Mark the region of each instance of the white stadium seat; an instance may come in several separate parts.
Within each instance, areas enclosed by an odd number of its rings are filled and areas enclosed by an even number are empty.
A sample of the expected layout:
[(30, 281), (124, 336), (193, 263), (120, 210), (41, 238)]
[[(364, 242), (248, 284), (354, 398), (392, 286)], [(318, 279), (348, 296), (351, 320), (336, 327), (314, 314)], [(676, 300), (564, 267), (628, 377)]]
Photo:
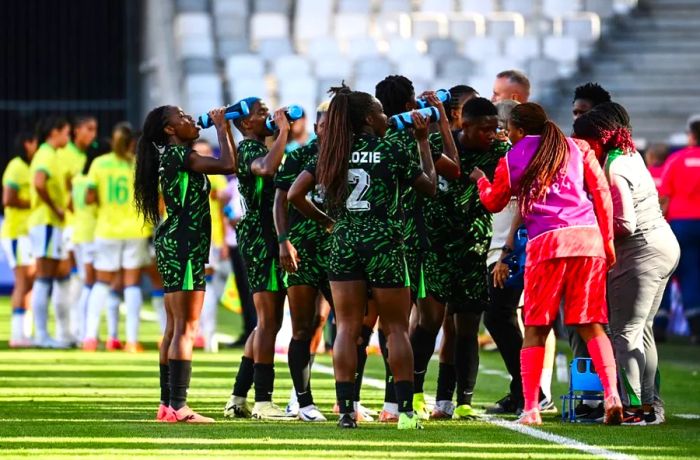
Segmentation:
[(212, 8), (215, 18), (222, 14), (239, 15), (245, 17), (250, 14), (249, 5), (248, 0), (212, 0)]
[(505, 38), (513, 36), (523, 36), (525, 29), (525, 21), (522, 15), (518, 13), (503, 12), (501, 13), (493, 13), (487, 17), (486, 26), (486, 35), (495, 38)]
[(261, 79), (264, 75), (265, 72), (264, 63), (262, 59), (256, 55), (250, 54), (231, 55), (226, 62), (226, 74), (229, 79), (241, 77), (252, 77)]
[(454, 12), (454, 0), (423, 0), (420, 6), (420, 11), (428, 13), (442, 13), (449, 14)]
[(341, 49), (337, 41), (332, 37), (318, 37), (309, 41), (306, 48), (306, 55), (313, 60), (318, 60), (330, 57), (337, 57), (342, 54)]
[(296, 5), (296, 12), (294, 20), (294, 37), (299, 42), (303, 42), (315, 38), (330, 35), (333, 16), (333, 0), (297, 0)]
[(409, 13), (412, 11), (411, 4), (411, 0), (382, 0), (380, 3), (381, 13), (390, 12), (394, 12)]
[(528, 37), (511, 37), (505, 40), (505, 56), (519, 62), (523, 62), (531, 58), (538, 57), (540, 54), (540, 46), (538, 37), (526, 36)]
[(203, 57), (214, 57), (214, 43), (212, 37), (207, 35), (192, 35), (190, 36), (183, 36), (178, 38), (176, 47), (178, 55), (181, 59)]
[(409, 14), (401, 13), (383, 13), (375, 16), (372, 34), (377, 38), (388, 40), (394, 38), (409, 38), (411, 35), (411, 18)]
[(330, 58), (319, 61), (315, 63), (315, 74), (318, 78), (325, 79), (348, 79), (352, 72), (352, 65), (348, 59), (341, 57), (334, 58)]
[(176, 37), (182, 37), (200, 35), (211, 35), (212, 29), (211, 17), (207, 13), (201, 12), (193, 12), (189, 13), (181, 13), (175, 16), (173, 28)]
[(387, 59), (378, 55), (377, 57), (359, 60), (355, 64), (355, 74), (358, 78), (372, 76), (382, 78), (393, 73), (394, 67), (392, 63)]
[(252, 15), (250, 26), (251, 31), (251, 41), (256, 44), (259, 40), (271, 38), (284, 38), (289, 36), (289, 21), (286, 15), (279, 13), (256, 13)]
[(254, 0), (253, 3), (255, 12), (270, 13), (277, 13), (285, 15), (289, 15), (290, 11), (290, 5), (292, 0)]
[(600, 18), (597, 14), (589, 12), (581, 12), (562, 16), (555, 19), (553, 27), (554, 35), (573, 37), (584, 43), (592, 43), (600, 38), (601, 30), (601, 23)]
[(458, 55), (458, 48), (456, 42), (449, 38), (435, 38), (427, 41), (427, 54), (437, 60)]
[(579, 12), (581, 9), (581, 0), (570, 0), (566, 1), (556, 0), (543, 0), (542, 9), (542, 14), (550, 18), (555, 18), (559, 16)]
[(286, 37), (282, 38), (272, 38), (260, 40), (257, 45), (257, 54), (264, 59), (269, 61), (285, 55), (293, 54), (293, 48), (290, 39)]
[(367, 15), (355, 13), (340, 13), (335, 16), (333, 30), (334, 35), (339, 39), (364, 38), (368, 36), (370, 23), (370, 19)]
[(464, 45), (464, 55), (476, 62), (481, 62), (494, 57), (500, 57), (502, 54), (500, 41), (497, 39), (489, 37), (478, 37), (466, 41)]
[[(537, 0), (502, 0), (502, 11), (507, 12), (514, 12), (522, 15), (527, 18), (531, 18), (535, 16), (537, 12)], [(559, 0), (563, 3), (566, 3), (572, 0)]]
[(479, 13), (483, 15), (487, 15), (498, 10), (496, 3), (496, 0), (459, 0), (459, 10), (463, 12), (470, 13)]
[(486, 22), (483, 15), (475, 13), (456, 13), (449, 16), (448, 35), (459, 44), (473, 37), (480, 37), (484, 36), (486, 29)]
[(378, 56), (380, 53), (377, 42), (372, 37), (361, 37), (346, 41), (345, 53), (351, 60), (365, 59), (363, 58)]
[(449, 30), (448, 15), (441, 13), (414, 13), (412, 16), (412, 38), (420, 40), (425, 40), (433, 38), (443, 38), (448, 36)]
[(397, 70), (398, 74), (403, 75), (412, 80), (427, 83), (434, 79), (436, 75), (436, 67), (435, 63), (431, 57), (424, 55), (410, 59), (406, 59), (397, 63)]
[(438, 61), (439, 76), (442, 78), (461, 77), (462, 78), (467, 77), (475, 73), (475, 66), (474, 62), (466, 58), (460, 57), (453, 57)]
[(272, 72), (279, 78), (283, 79), (287, 77), (297, 77), (295, 78), (305, 77), (311, 75), (311, 65), (305, 57), (298, 55), (289, 55), (287, 56), (283, 56), (276, 59), (272, 62)]
[(389, 49), (387, 55), (389, 59), (395, 62), (407, 59), (412, 59), (420, 56), (421, 54), (420, 45), (418, 41), (411, 39), (394, 39), (389, 42)]
[(339, 13), (357, 13), (369, 15), (371, 10), (372, 4), (371, 0), (339, 0), (338, 3), (337, 9)]
[(269, 100), (269, 93), (265, 79), (252, 77), (239, 77), (229, 81), (229, 88), (234, 101), (237, 101), (243, 98), (250, 97), (258, 97), (264, 100)]
[(571, 64), (576, 62), (579, 56), (579, 50), (578, 41), (572, 37), (564, 37), (550, 36), (544, 38), (543, 51), (544, 56), (562, 63), (566, 63)]

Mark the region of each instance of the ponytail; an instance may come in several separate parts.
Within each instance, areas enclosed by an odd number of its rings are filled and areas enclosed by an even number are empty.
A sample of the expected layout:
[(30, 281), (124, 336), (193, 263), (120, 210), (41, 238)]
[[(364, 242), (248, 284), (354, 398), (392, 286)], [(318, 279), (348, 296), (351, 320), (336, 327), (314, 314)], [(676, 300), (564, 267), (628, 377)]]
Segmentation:
[(127, 122), (119, 122), (114, 128), (112, 138), (112, 150), (120, 157), (125, 158), (134, 139), (134, 133), (131, 125)]
[(330, 209), (340, 207), (347, 197), (347, 181), (350, 158), (353, 140), (353, 129), (349, 112), (351, 90), (347, 86), (332, 87), (328, 93), (334, 94), (328, 107), (326, 126), (323, 140), (320, 144), (316, 171), (318, 183), (325, 189), (326, 200)]
[(165, 149), (168, 143), (168, 138), (164, 130), (167, 123), (167, 111), (170, 106), (161, 106), (151, 111), (147, 116), (143, 126), (142, 133), (136, 148), (136, 164), (134, 182), (134, 198), (136, 207), (139, 213), (144, 216), (146, 222), (156, 225), (160, 219), (159, 204), (159, 177), (160, 155)]
[(574, 124), (575, 137), (590, 141), (594, 141), (599, 142), (605, 152), (615, 149), (619, 149), (625, 154), (631, 154), (635, 152), (636, 148), (632, 139), (629, 115), (622, 105), (612, 102), (608, 102), (599, 105), (577, 118)]
[(523, 174), (518, 195), (521, 214), (525, 214), (529, 212), (534, 204), (544, 198), (548, 189), (560, 174), (564, 173), (568, 164), (569, 152), (569, 145), (565, 135), (555, 123), (548, 119), (544, 109), (536, 103), (526, 103), (514, 107), (511, 113), (511, 123), (523, 129), (527, 135), (540, 135), (540, 144)]

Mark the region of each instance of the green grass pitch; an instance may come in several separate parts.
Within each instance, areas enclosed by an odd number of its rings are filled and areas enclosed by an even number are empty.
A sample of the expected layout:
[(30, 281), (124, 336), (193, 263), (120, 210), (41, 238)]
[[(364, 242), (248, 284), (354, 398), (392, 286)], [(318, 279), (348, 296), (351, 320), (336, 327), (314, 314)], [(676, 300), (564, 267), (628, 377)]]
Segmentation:
[[(337, 430), (331, 410), (334, 399), (333, 377), (317, 370), (333, 365), (329, 355), (318, 356), (316, 362), (321, 365), (313, 374), (313, 388), (317, 403), (332, 422), (320, 424), (305, 424), (301, 422), (261, 422), (246, 420), (224, 421), (221, 410), (229, 397), (241, 350), (224, 350), (217, 354), (196, 353), (189, 402), (193, 408), (218, 420), (214, 426), (200, 426), (161, 424), (153, 421), (159, 398), (155, 323), (143, 322), (141, 331), (149, 350), (142, 354), (69, 351), (7, 350), (10, 305), (5, 297), (0, 302), (0, 457), (5, 458), (255, 458), (479, 458), (490, 459), (515, 458), (551, 459), (610, 458), (671, 459), (700, 457), (700, 420), (678, 417), (685, 414), (700, 416), (700, 348), (679, 344), (666, 344), (661, 346), (662, 392), (666, 402), (667, 424), (653, 427), (610, 427), (561, 423), (559, 416), (549, 416), (535, 434), (517, 432), (489, 421), (451, 422), (426, 422), (423, 431), (400, 432), (393, 426), (367, 422), (355, 431)], [(483, 372), (479, 373), (474, 406), (481, 408), (506, 394), (508, 381), (503, 375), (504, 368), (498, 352), (481, 352)], [(286, 364), (280, 360), (276, 367), (275, 401), (284, 406), (291, 387)], [(367, 384), (363, 390), (363, 404), (380, 409), (384, 391)], [(220, 331), (235, 335), (237, 319), (230, 312), (220, 311)], [(382, 380), (383, 366), (378, 356), (369, 357), (366, 376)], [(427, 379), (427, 394), (434, 395), (437, 364), (433, 361)], [(554, 384), (557, 397), (565, 390), (563, 384)]]

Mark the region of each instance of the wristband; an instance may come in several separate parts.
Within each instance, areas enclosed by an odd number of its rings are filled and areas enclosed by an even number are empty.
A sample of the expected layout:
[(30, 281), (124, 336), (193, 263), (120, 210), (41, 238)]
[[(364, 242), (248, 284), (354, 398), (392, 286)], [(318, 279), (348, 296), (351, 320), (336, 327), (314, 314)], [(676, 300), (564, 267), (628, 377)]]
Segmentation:
[(289, 240), (288, 233), (284, 232), (286, 233), (279, 234), (277, 239), (280, 244), (284, 242)]

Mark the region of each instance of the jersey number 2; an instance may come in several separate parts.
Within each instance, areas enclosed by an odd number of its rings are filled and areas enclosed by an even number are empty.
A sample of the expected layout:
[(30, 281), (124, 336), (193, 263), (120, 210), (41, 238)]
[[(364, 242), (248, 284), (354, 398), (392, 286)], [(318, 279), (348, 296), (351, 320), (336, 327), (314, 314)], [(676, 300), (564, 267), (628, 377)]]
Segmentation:
[(365, 211), (369, 210), (371, 206), (369, 202), (362, 200), (370, 185), (370, 176), (364, 169), (349, 169), (348, 174), (348, 183), (355, 186), (347, 199), (346, 204), (347, 209), (351, 211)]

